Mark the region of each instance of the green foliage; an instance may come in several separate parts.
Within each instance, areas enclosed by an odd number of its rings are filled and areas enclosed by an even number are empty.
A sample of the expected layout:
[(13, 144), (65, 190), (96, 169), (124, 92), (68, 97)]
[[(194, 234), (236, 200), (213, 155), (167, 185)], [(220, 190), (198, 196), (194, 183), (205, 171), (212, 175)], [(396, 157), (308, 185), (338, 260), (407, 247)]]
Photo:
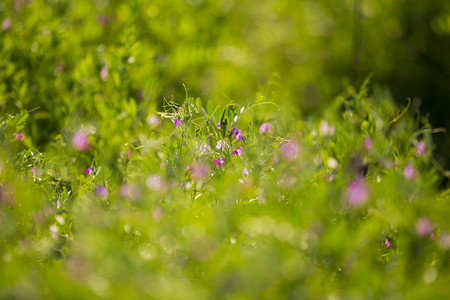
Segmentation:
[[(391, 2), (364, 1), (363, 7), (355, 7), (353, 2), (335, 1), (235, 1), (51, 1), (35, 0), (0, 3), (0, 40), (0, 299), (132, 298), (178, 299), (417, 298), (444, 298), (450, 283), (449, 262), (450, 254), (449, 191), (437, 189), (444, 176), (450, 177), (434, 160), (433, 129), (427, 118), (410, 109), (418, 107), (410, 99), (398, 109), (387, 90), (370, 85), (371, 76), (366, 77), (358, 90), (347, 83), (344, 92), (333, 100), (354, 58), (350, 18), (360, 11), (371, 23), (389, 16), (385, 30), (398, 37), (401, 27), (392, 15)], [(395, 43), (391, 41), (382, 48), (365, 46), (376, 62), (369, 67), (361, 57), (354, 63), (362, 73), (391, 71), (390, 51)], [(434, 24), (435, 32), (446, 33), (445, 10)], [(372, 27), (371, 41), (377, 42), (383, 35)], [(421, 45), (421, 37), (410, 42)]]

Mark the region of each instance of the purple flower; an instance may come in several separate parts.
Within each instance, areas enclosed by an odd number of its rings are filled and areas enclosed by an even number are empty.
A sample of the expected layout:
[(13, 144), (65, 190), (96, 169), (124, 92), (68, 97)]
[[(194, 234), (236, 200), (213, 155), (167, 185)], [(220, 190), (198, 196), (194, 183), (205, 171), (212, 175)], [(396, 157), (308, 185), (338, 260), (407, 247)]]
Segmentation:
[(372, 146), (373, 142), (371, 138), (368, 137), (364, 139), (364, 145), (367, 150), (370, 150)]
[(432, 227), (433, 226), (431, 221), (427, 218), (422, 218), (418, 220), (416, 224), (416, 234), (421, 237), (423, 237), (427, 236), (431, 233)]
[(242, 154), (242, 149), (239, 145), (239, 147), (236, 147), (238, 148), (231, 153), (234, 155), (241, 156)]
[(221, 129), (221, 125), (220, 122), (218, 122), (217, 127), (219, 129)]
[(420, 142), (419, 142), (415, 149), (416, 156), (419, 157), (423, 155), (425, 153), (426, 149), (426, 144), (422, 141)]
[(235, 127), (234, 127), (231, 132), (231, 135), (237, 139), (238, 140), (242, 140), (242, 130), (239, 130)]
[(390, 243), (388, 239), (386, 237), (384, 244), (386, 248), (389, 248), (390, 247)]
[(181, 125), (181, 120), (175, 120), (177, 119), (173, 120), (174, 125), (178, 127), (179, 126)]
[(88, 137), (83, 131), (79, 130), (74, 135), (72, 139), (72, 143), (75, 148), (76, 149), (80, 151), (85, 151), (89, 149), (90, 145), (88, 139)]
[(95, 195), (98, 197), (103, 198), (101, 199), (106, 199), (108, 196), (108, 191), (106, 187), (104, 186), (96, 186), (95, 190), (94, 191)]
[(224, 140), (219, 140), (216, 145), (216, 149), (220, 151), (225, 150), (225, 148), (229, 147), (228, 146), (227, 142)]
[(219, 157), (219, 158), (214, 160), (214, 165), (217, 167), (224, 167), (225, 165), (225, 161), (223, 157)]
[(272, 124), (267, 122), (263, 123), (262, 123), (259, 129), (259, 133), (262, 134), (266, 133), (267, 132), (272, 130), (273, 128)]
[(411, 164), (407, 164), (409, 165), (406, 165), (403, 172), (404, 178), (408, 180), (416, 178), (417, 174), (416, 170), (414, 168)]
[(300, 149), (299, 144), (293, 141), (286, 141), (281, 144), (281, 155), (285, 160), (289, 160), (292, 161), (297, 159), (299, 155)]
[(85, 170), (87, 174), (91, 175), (93, 173), (93, 169), (94, 168), (90, 167)]
[(24, 135), (21, 133), (16, 133), (15, 138), (18, 140), (23, 141), (24, 139)]
[(365, 184), (364, 184), (362, 179), (363, 178), (359, 177), (354, 181), (350, 182), (347, 189), (347, 203), (351, 206), (355, 207), (363, 205), (367, 200), (369, 197), (369, 190)]

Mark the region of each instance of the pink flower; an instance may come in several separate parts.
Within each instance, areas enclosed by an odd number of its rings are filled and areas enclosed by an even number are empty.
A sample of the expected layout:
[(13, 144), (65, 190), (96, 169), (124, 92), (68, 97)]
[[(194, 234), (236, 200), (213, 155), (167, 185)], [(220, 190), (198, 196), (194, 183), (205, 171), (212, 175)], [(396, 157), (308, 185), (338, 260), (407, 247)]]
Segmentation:
[(98, 197), (103, 198), (101, 199), (106, 199), (108, 196), (108, 191), (106, 187), (102, 186), (97, 186), (94, 191), (95, 195)]
[(163, 193), (164, 192), (166, 191), (166, 183), (161, 176), (157, 174), (152, 174), (154, 175), (149, 175), (146, 180), (147, 187), (151, 189), (152, 190), (158, 191)]
[(299, 144), (293, 141), (286, 141), (281, 144), (281, 156), (286, 160), (292, 161), (297, 159), (299, 155), (300, 149)]
[(371, 138), (368, 137), (364, 139), (364, 145), (367, 150), (370, 150), (372, 146), (373, 142)]
[(101, 70), (100, 75), (102, 81), (106, 81), (108, 78), (109, 72), (109, 68), (107, 66), (103, 66)]
[(404, 178), (408, 180), (413, 179), (417, 177), (417, 173), (413, 166), (411, 164), (407, 164), (409, 165), (406, 165), (403, 172)]
[(87, 174), (91, 175), (93, 173), (93, 169), (94, 168), (90, 167), (85, 170)]
[(219, 129), (221, 129), (221, 125), (220, 122), (218, 122), (217, 127)]
[(175, 120), (177, 119), (173, 120), (174, 125), (178, 127), (179, 126), (181, 125), (181, 120)]
[(80, 151), (85, 151), (89, 149), (90, 145), (88, 139), (88, 137), (83, 131), (79, 130), (74, 135), (72, 139), (72, 143), (75, 148), (76, 149)]
[(419, 157), (423, 155), (425, 153), (426, 149), (426, 144), (422, 141), (420, 142), (419, 142), (415, 149), (416, 156)]
[(272, 124), (271, 124), (267, 122), (263, 123), (262, 123), (259, 129), (259, 133), (262, 134), (263, 134), (272, 130), (273, 128)]
[(431, 233), (432, 227), (433, 226), (431, 221), (427, 218), (422, 218), (418, 220), (416, 224), (416, 234), (421, 237), (423, 237), (427, 236)]
[(242, 175), (245, 176), (249, 175), (249, 172), (245, 166), (244, 169), (242, 171)]
[(7, 18), (3, 20), (2, 23), (2, 30), (4, 31), (8, 31), (10, 29), (11, 25), (11, 19), (9, 18)]
[(191, 169), (192, 175), (194, 180), (198, 181), (202, 180), (208, 176), (209, 174), (209, 170), (208, 166), (204, 163), (200, 162), (195, 162), (190, 169)]
[[(131, 158), (132, 154), (132, 150), (130, 148), (129, 150), (128, 148), (127, 153), (128, 158)], [(124, 153), (122, 150), (120, 153), (121, 158), (124, 158)]]
[(242, 148), (240, 147), (236, 147), (238, 148), (231, 153), (234, 155), (241, 156), (242, 154)]
[(147, 124), (153, 127), (155, 127), (159, 125), (160, 123), (160, 118), (159, 120), (158, 116), (154, 115), (150, 115), (147, 119)]
[(220, 151), (225, 150), (225, 148), (228, 148), (228, 145), (226, 141), (224, 140), (219, 140), (216, 145), (216, 149)]
[(24, 139), (24, 135), (21, 133), (16, 133), (15, 138), (18, 140), (23, 141)]
[(139, 188), (133, 185), (125, 184), (123, 184), (120, 188), (119, 192), (121, 197), (132, 201), (136, 201), (140, 196), (140, 192)]
[(347, 203), (351, 206), (355, 207), (363, 205), (368, 199), (369, 197), (369, 190), (365, 184), (364, 184), (362, 179), (363, 178), (359, 177), (354, 181), (350, 182), (347, 189)]
[(58, 210), (61, 206), (60, 200), (57, 200), (57, 208)]
[(390, 247), (390, 243), (388, 239), (386, 238), (384, 243), (386, 248), (389, 248)]
[(223, 157), (219, 157), (219, 158), (214, 160), (214, 165), (217, 167), (224, 167), (225, 165), (225, 161)]
[(332, 135), (333, 134), (335, 130), (334, 126), (330, 126), (328, 122), (324, 120), (323, 119), (320, 123), (319, 130), (320, 134), (324, 136), (328, 135)]
[(235, 127), (234, 127), (231, 132), (231, 135), (237, 139), (238, 140), (242, 140), (242, 130), (239, 130)]

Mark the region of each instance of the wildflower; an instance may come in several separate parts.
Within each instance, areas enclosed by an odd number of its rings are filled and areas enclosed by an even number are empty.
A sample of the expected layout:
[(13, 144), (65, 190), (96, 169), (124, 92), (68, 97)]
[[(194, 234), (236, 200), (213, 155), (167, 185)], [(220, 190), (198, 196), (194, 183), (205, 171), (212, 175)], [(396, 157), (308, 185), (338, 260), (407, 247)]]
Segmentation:
[(432, 227), (433, 226), (431, 221), (427, 218), (426, 217), (418, 220), (416, 224), (416, 234), (421, 237), (423, 237), (427, 236), (431, 233)]
[(353, 207), (359, 206), (365, 203), (369, 197), (369, 190), (365, 184), (364, 184), (362, 179), (363, 178), (359, 177), (354, 181), (350, 182), (347, 189), (347, 203), (351, 206), (355, 206)]
[(236, 155), (241, 156), (242, 154), (242, 148), (240, 147), (236, 147), (238, 148), (231, 153), (234, 155)]
[(24, 139), (24, 134), (18, 132), (17, 134), (16, 132), (15, 138), (18, 140), (23, 141)]
[(87, 174), (91, 175), (93, 173), (93, 169), (94, 168), (90, 167), (85, 170)]
[(166, 184), (162, 177), (159, 175), (155, 174), (153, 175), (149, 175), (146, 180), (147, 187), (151, 189), (156, 191), (165, 192), (166, 190)]
[(368, 137), (364, 139), (364, 145), (367, 150), (370, 150), (372, 146), (373, 142), (371, 138)]
[(330, 156), (327, 160), (327, 164), (329, 168), (334, 169), (336, 169), (338, 166), (339, 165), (337, 160), (335, 158), (331, 157)]
[(51, 225), (49, 228), (49, 232), (52, 237), (52, 238), (57, 239), (58, 237), (58, 235), (59, 229), (57, 225)]
[(214, 165), (217, 167), (224, 167), (225, 165), (225, 161), (223, 157), (219, 157), (219, 158), (214, 160)]
[(441, 234), (439, 241), (439, 245), (442, 249), (447, 250), (449, 250), (450, 248), (450, 234), (446, 232), (445, 232)]
[(79, 130), (74, 135), (72, 139), (72, 143), (75, 148), (76, 149), (80, 151), (84, 151), (88, 150), (90, 146), (88, 141), (88, 137), (83, 131)]
[(201, 162), (195, 162), (191, 167), (193, 179), (198, 181), (202, 180), (208, 176), (209, 174), (209, 169), (207, 165)]
[(96, 187), (94, 191), (95, 195), (98, 197), (103, 198), (101, 199), (106, 199), (108, 196), (108, 191), (106, 187), (104, 186), (99, 186), (101, 185), (97, 186)]
[(178, 127), (179, 126), (181, 125), (181, 120), (175, 120), (177, 119), (173, 120), (174, 125)]
[(319, 131), (322, 136), (332, 135), (333, 134), (335, 130), (334, 126), (330, 126), (328, 122), (324, 120), (323, 119), (320, 123)]
[(245, 166), (244, 169), (242, 171), (242, 175), (245, 176), (249, 175), (249, 172)]
[(2, 30), (4, 31), (8, 31), (10, 29), (11, 25), (11, 19), (9, 18), (7, 18), (3, 20), (2, 23)]
[[(127, 153), (128, 158), (131, 158), (132, 154), (132, 150), (130, 148), (129, 150), (128, 148)], [(121, 151), (120, 154), (121, 158), (124, 158), (124, 151)]]
[(237, 139), (238, 140), (242, 140), (242, 130), (239, 130), (235, 127), (234, 127), (231, 132), (231, 135)]
[(159, 126), (160, 122), (160, 119), (155, 115), (150, 115), (147, 119), (147, 124), (150, 126), (155, 127)]
[(229, 147), (228, 146), (227, 142), (224, 140), (219, 140), (216, 145), (216, 149), (220, 151), (225, 150), (225, 148)]
[(217, 127), (219, 129), (221, 129), (221, 125), (220, 122), (218, 122)]
[(259, 133), (262, 134), (266, 133), (267, 132), (272, 130), (273, 128), (272, 124), (267, 122), (263, 123), (262, 123), (259, 129)]
[(134, 201), (138, 199), (140, 195), (140, 191), (139, 188), (133, 185), (127, 184), (123, 184), (120, 188), (119, 192), (121, 197), (129, 200)]
[(406, 165), (403, 172), (404, 178), (408, 180), (416, 178), (417, 174), (416, 170), (414, 168), (411, 164), (407, 164), (409, 165)]
[(426, 144), (422, 141), (420, 142), (419, 142), (415, 149), (416, 156), (419, 157), (423, 155), (425, 153), (426, 149)]
[(58, 210), (61, 206), (60, 200), (57, 200), (57, 208)]
[(283, 142), (281, 146), (281, 155), (285, 160), (289, 160), (292, 161), (297, 159), (300, 151), (299, 144), (293, 141), (285, 141), (287, 142)]
[(103, 66), (101, 69), (100, 76), (102, 81), (106, 81), (108, 78), (109, 72), (109, 68), (107, 66)]
[(390, 243), (388, 239), (386, 237), (384, 244), (386, 248), (389, 248), (390, 247)]

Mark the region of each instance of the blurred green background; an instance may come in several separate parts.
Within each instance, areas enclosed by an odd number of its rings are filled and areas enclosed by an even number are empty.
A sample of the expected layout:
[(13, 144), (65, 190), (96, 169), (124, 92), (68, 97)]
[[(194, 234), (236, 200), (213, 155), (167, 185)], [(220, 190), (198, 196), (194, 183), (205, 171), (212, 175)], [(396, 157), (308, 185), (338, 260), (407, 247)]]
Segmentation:
[[(117, 97), (135, 99), (139, 104), (143, 117), (151, 107), (160, 105), (165, 97), (181, 102), (185, 94), (182, 82), (189, 90), (190, 94), (221, 103), (231, 100), (239, 102), (254, 97), (255, 91), (263, 89), (267, 97), (278, 102), (293, 101), (304, 115), (319, 113), (344, 89), (346, 80), (357, 87), (368, 74), (373, 73), (373, 81), (388, 88), (401, 106), (407, 105), (407, 97), (415, 99), (411, 113), (418, 107), (422, 115), (430, 114), (430, 121), (434, 127), (450, 127), (450, 2), (438, 0), (326, 0), (316, 1), (282, 0), (220, 0), (100, 1), (17, 0), (0, 2), (0, 17), (2, 24), (0, 50), (0, 100), (4, 111), (13, 113), (21, 109), (40, 108), (34, 116), (38, 125), (32, 134), (37, 144), (43, 146), (66, 125), (69, 115), (76, 113), (70, 100), (82, 94), (89, 99), (104, 93), (112, 101)], [(450, 160), (450, 139), (447, 133), (434, 134), (439, 161), (448, 168)], [(100, 74), (103, 67), (110, 80), (102, 80)]]

